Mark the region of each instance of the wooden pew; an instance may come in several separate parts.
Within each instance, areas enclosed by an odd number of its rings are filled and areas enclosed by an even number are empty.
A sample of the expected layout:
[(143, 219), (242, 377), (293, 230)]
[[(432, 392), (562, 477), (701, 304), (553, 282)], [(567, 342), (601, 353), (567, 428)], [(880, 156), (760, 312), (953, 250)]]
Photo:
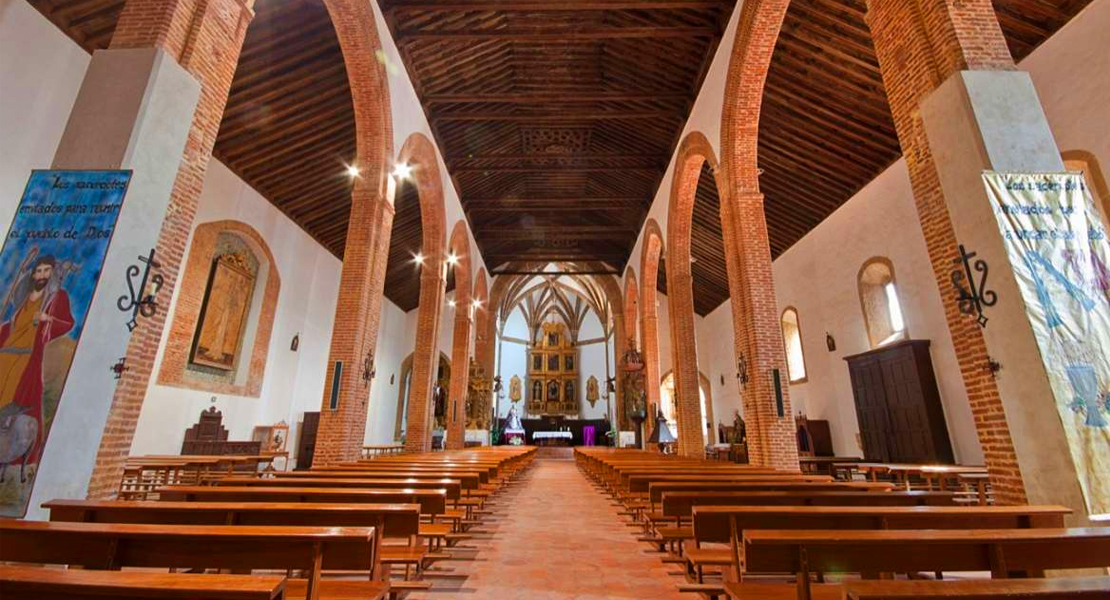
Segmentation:
[[(1011, 600), (1018, 598), (1025, 600), (1105, 600), (1110, 584), (1109, 577), (1085, 577), (1081, 578), (1020, 579), (986, 579), (931, 581), (927, 580), (867, 581), (854, 581), (843, 583), (816, 583), (809, 586), (811, 600)], [(799, 600), (795, 586), (775, 583), (746, 582), (742, 583), (729, 582), (725, 584), (728, 596), (736, 600)]]
[[(207, 568), (237, 570), (269, 569), (276, 570), (304, 569), (308, 575), (306, 580), (287, 582), (286, 597), (315, 600), (339, 597), (354, 590), (366, 600), (379, 600), (388, 594), (389, 582), (375, 580), (379, 575), (378, 532), (371, 528), (312, 527), (186, 526), (167, 527), (158, 525), (134, 524), (72, 523), (0, 520), (0, 561), (76, 565), (89, 569), (114, 570), (125, 567), (168, 568)], [(321, 581), (322, 570), (364, 571), (370, 574), (369, 581)]]
[[(1110, 565), (1110, 528), (1037, 528), (1033, 529), (999, 529), (840, 531), (818, 530), (748, 530), (742, 535), (746, 570), (752, 572), (787, 572), (796, 574), (796, 584), (787, 586), (794, 590), (799, 600), (811, 600), (810, 572), (834, 573), (880, 573), (932, 571), (990, 571), (994, 578), (1005, 578), (1015, 573), (1041, 575), (1048, 569), (1104, 568)], [(726, 583), (725, 588), (733, 598), (752, 598), (751, 590), (744, 590), (744, 584)]]
[(377, 489), (310, 487), (249, 487), (227, 486), (175, 486), (158, 489), (162, 501), (265, 502), (354, 503), (386, 504), (407, 503), (420, 505), (420, 514), (434, 516), (444, 515), (448, 493), (443, 489)]
[[(419, 576), (432, 552), (438, 549), (431, 542), (425, 547), (419, 543), (419, 537), (431, 537), (421, 530), (427, 526), (420, 523), (420, 506), (416, 504), (367, 504), (197, 502), (151, 501), (142, 502), (87, 500), (53, 500), (42, 505), (50, 511), (50, 520), (58, 522), (80, 522), (185, 525), (377, 527), (384, 539), (404, 540), (402, 545), (382, 544), (380, 551), (382, 565), (404, 567), (404, 579), (408, 582), (412, 569)], [(408, 591), (422, 587), (405, 583)]]
[(18, 566), (0, 566), (0, 596), (6, 600), (104, 600), (116, 598), (130, 600), (284, 600), (286, 581), (284, 576), (223, 575), (75, 570)]
[[(830, 530), (1001, 529), (1058, 528), (1064, 527), (1064, 519), (1072, 510), (1062, 506), (1010, 506), (988, 507), (966, 506), (694, 506), (693, 511), (693, 526), (696, 548), (687, 552), (689, 570), (701, 583), (703, 566), (730, 564), (736, 573), (741, 572), (742, 562), (737, 541), (750, 530)], [(702, 549), (702, 543), (731, 544), (732, 550)], [(726, 555), (728, 563), (721, 562)]]

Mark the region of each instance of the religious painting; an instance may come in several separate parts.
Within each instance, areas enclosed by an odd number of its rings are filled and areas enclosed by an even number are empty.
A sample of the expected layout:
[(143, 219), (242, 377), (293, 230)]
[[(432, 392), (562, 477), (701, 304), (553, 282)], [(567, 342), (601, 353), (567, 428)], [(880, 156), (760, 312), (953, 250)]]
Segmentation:
[(575, 354), (565, 354), (563, 357), (564, 371), (571, 372), (575, 370)]
[(591, 407), (593, 407), (599, 398), (599, 384), (596, 376), (591, 375), (587, 382), (587, 399), (590, 403)]
[(519, 376), (513, 375), (510, 380), (510, 394), (509, 394), (511, 402), (515, 403), (520, 401), (522, 397), (522, 382)]
[(577, 400), (575, 382), (572, 380), (568, 380), (564, 382), (564, 398), (563, 396), (565, 402), (571, 402)]
[(219, 256), (213, 261), (207, 289), (201, 310), (191, 360), (195, 364), (228, 371), (234, 369), (246, 323), (255, 282), (255, 274), (246, 258), (239, 254), (232, 253)]
[(42, 455), (93, 298), (131, 176), (131, 171), (59, 171), (37, 170), (32, 172), (0, 254), (0, 280), (4, 285), (0, 308), (0, 517), (24, 517)]
[(547, 360), (547, 372), (558, 372), (560, 364), (560, 358), (558, 354), (549, 354)]
[(559, 345), (559, 334), (557, 333), (551, 332), (547, 334), (547, 347), (554, 347)]
[(560, 396), (560, 386), (558, 380), (552, 380), (548, 382), (547, 391), (547, 395), (546, 400), (549, 402), (558, 401)]
[(532, 371), (537, 372), (542, 372), (544, 364), (542, 354), (532, 354)]

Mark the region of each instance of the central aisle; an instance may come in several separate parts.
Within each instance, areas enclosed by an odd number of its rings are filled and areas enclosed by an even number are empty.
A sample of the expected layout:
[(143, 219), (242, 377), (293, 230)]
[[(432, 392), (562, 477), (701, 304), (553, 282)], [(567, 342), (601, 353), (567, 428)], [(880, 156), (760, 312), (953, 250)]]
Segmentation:
[(635, 540), (639, 530), (623, 524), (608, 498), (594, 488), (571, 460), (547, 460), (539, 459), (516, 487), (499, 498), (493, 517), (495, 522), (481, 526), (490, 534), (478, 536), (464, 545), (473, 546), (474, 561), (449, 561), (441, 564), (457, 571), (459, 588), (448, 584), (442, 593), (430, 592), (428, 598), (460, 597), (530, 600), (534, 599), (683, 598), (676, 588), (682, 577), (669, 575), (658, 554), (644, 553), (648, 546)]

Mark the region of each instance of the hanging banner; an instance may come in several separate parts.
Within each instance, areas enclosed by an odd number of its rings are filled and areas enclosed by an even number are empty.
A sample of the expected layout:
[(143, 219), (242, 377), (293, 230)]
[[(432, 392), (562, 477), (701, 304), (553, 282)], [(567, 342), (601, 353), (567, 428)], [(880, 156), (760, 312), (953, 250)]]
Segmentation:
[(0, 516), (21, 517), (25, 515), (48, 432), (53, 422), (131, 176), (131, 171), (59, 171), (37, 170), (32, 173), (0, 253), (0, 342)]
[(1110, 513), (1110, 248), (1105, 227), (1081, 173), (1017, 174), (985, 172), (984, 181), (1043, 360), (1090, 515)]

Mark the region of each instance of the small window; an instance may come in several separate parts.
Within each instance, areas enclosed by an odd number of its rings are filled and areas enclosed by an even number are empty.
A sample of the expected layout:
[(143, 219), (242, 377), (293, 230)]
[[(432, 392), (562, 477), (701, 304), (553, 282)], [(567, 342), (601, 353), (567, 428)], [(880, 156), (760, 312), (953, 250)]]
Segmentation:
[(861, 303), (870, 343), (872, 348), (877, 348), (908, 337), (903, 311), (899, 300), (892, 262), (884, 258), (876, 258), (867, 262), (860, 271), (858, 284)]
[(781, 324), (784, 341), (790, 383), (801, 383), (806, 381), (806, 370), (797, 311), (793, 308), (787, 308), (782, 315)]

